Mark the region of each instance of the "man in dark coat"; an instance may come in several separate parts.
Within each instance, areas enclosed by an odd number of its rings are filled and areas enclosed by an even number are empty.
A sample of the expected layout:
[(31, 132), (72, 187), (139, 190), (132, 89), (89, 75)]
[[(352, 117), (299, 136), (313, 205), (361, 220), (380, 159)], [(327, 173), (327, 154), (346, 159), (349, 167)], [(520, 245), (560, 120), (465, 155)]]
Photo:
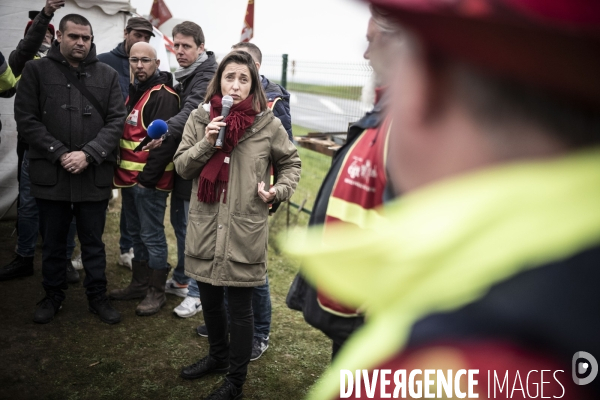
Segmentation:
[[(17, 157), (18, 161), (17, 178), (19, 182), (19, 191), (17, 225), (18, 238), (15, 257), (7, 264), (0, 267), (0, 280), (5, 280), (32, 275), (35, 246), (37, 241), (39, 228), (39, 219), (37, 207), (35, 200), (30, 193), (30, 182), (28, 172), (27, 150), (28, 146), (21, 134), (18, 134), (17, 147)], [(10, 53), (8, 64), (16, 78), (20, 77), (26, 63), (36, 58), (45, 57), (54, 38), (55, 28), (50, 22), (56, 10), (64, 4), (64, 0), (47, 0), (44, 8), (26, 25), (24, 38), (20, 40), (15, 50)], [(68, 273), (73, 282), (80, 280), (78, 274), (69, 261), (67, 265), (69, 269)], [(73, 229), (70, 236), (69, 242), (74, 244), (75, 229)], [(16, 91), (16, 86), (12, 91)]]
[[(169, 134), (179, 143), (181, 139), (185, 125), (191, 112), (197, 108), (204, 100), (208, 84), (214, 75), (217, 65), (213, 51), (205, 51), (205, 40), (203, 32), (200, 26), (190, 21), (186, 21), (175, 26), (172, 31), (175, 51), (179, 67), (174, 73), (175, 77), (178, 83), (175, 87), (182, 106), (180, 112), (168, 121)], [(179, 317), (191, 317), (201, 310), (200, 297), (196, 282), (184, 274), (184, 255), (188, 208), (192, 191), (192, 180), (185, 180), (176, 174), (171, 200), (171, 220), (177, 240), (178, 256), (178, 262), (173, 275), (173, 279), (168, 279), (165, 292), (183, 297), (183, 302), (173, 310)], [(150, 143), (149, 148), (160, 145), (160, 141), (155, 140)]]
[(125, 113), (118, 84), (118, 74), (111, 68), (97, 61), (91, 25), (87, 19), (77, 14), (69, 14), (61, 20), (56, 41), (50, 49), (47, 57), (26, 64), (15, 101), (15, 116), (18, 129), (30, 145), (29, 153), (31, 185), (31, 194), (36, 198), (40, 217), (40, 230), (43, 240), (43, 258), (42, 262), (43, 284), (46, 295), (38, 304), (33, 322), (46, 323), (51, 321), (65, 297), (63, 290), (67, 287), (65, 266), (67, 235), (72, 217), (76, 217), (86, 277), (84, 282), (91, 312), (99, 314), (101, 321), (112, 324), (120, 321), (120, 313), (113, 309), (106, 296), (106, 255), (102, 238), (105, 222), (105, 213), (111, 193), (113, 172), (116, 161), (115, 152), (121, 136)]

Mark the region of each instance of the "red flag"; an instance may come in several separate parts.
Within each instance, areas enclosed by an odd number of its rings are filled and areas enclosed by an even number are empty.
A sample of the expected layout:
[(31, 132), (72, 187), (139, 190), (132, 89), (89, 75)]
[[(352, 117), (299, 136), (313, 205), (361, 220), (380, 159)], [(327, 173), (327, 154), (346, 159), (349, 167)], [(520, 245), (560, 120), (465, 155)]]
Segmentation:
[(254, 13), (254, 0), (248, 0), (248, 2), (243, 28), (241, 33), (241, 37), (240, 42), (249, 42), (253, 37)]
[(158, 27), (166, 21), (173, 17), (169, 10), (164, 1), (165, 0), (154, 0), (153, 3), (150, 14), (149, 19), (153, 26)]

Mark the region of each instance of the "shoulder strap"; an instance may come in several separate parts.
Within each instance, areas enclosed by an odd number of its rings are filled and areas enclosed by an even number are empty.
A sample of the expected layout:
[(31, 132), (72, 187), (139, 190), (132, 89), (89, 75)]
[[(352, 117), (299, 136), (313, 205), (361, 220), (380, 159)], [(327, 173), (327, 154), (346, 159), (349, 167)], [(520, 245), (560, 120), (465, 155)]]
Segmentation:
[(278, 101), (282, 99), (281, 97), (277, 97), (271, 104), (270, 102), (269, 109), (272, 110), (273, 110), (275, 106), (275, 105)]
[(106, 113), (98, 101), (90, 91), (86, 87), (82, 82), (73, 75), (68, 67), (58, 62), (57, 65), (63, 74), (80, 92), (97, 110), (105, 121), (106, 119)]

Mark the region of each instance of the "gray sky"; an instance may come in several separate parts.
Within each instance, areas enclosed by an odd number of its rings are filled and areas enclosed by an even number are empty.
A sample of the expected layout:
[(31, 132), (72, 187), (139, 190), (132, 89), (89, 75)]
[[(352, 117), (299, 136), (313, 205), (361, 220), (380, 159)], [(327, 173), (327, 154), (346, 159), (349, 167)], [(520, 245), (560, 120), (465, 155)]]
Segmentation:
[[(255, 0), (254, 35), (252, 42), (259, 46), (264, 54), (272, 55), (288, 53), (291, 59), (307, 61), (358, 62), (363, 61), (362, 55), (367, 45), (365, 37), (369, 13), (367, 4), (355, 0)], [(206, 48), (220, 54), (227, 52), (231, 45), (239, 41), (246, 8), (247, 0), (165, 0), (174, 18), (194, 21), (202, 27), (206, 38)], [(148, 15), (152, 4), (152, 0), (131, 0), (131, 4), (136, 7), (139, 14)]]

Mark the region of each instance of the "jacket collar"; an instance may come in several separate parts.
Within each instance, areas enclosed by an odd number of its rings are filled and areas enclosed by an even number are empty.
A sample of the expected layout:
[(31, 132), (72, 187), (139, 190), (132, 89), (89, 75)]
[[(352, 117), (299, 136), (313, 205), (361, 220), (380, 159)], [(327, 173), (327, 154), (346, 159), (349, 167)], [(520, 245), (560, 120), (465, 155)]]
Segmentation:
[(216, 70), (217, 65), (215, 56), (213, 51), (206, 51), (208, 58), (197, 67), (191, 74), (187, 75), (179, 80), (176, 81), (180, 82), (184, 82), (190, 79), (196, 75), (203, 72), (207, 70)]
[(111, 53), (121, 58), (127, 58), (129, 57), (126, 51), (125, 50), (125, 41), (124, 41), (120, 43), (112, 50), (111, 49)]

